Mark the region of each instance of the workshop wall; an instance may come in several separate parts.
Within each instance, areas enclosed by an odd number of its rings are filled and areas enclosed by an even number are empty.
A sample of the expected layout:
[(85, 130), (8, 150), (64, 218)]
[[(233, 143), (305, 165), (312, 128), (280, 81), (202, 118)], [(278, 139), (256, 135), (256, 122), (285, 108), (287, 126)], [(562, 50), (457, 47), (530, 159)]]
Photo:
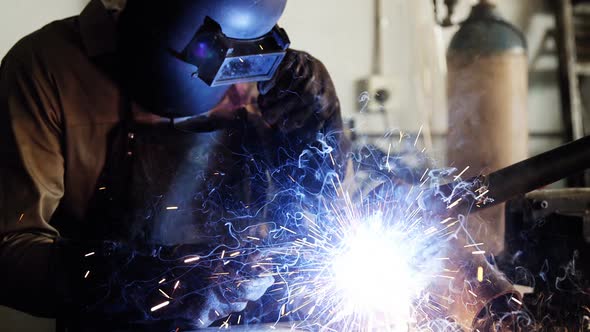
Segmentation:
[(78, 14), (86, 4), (88, 0), (53, 0), (49, 1), (35, 0), (20, 0), (14, 1), (4, 0), (0, 0), (0, 20), (1, 24), (0, 35), (0, 58), (3, 58), (10, 48), (19, 40), (26, 35), (38, 29), (48, 23), (54, 20)]
[[(441, 30), (432, 25), (432, 1), (385, 0), (383, 6), (385, 20), (382, 24), (384, 56), (384, 74), (395, 77), (399, 83), (398, 106), (390, 115), (389, 122), (403, 129), (414, 131), (429, 118), (434, 141), (433, 154), (442, 161), (444, 153), (444, 135), (447, 127), (445, 97), (445, 77), (444, 64), (441, 60), (455, 28)], [(373, 1), (307, 0), (290, 1), (282, 23), (288, 30), (295, 48), (307, 50), (323, 61), (334, 77), (345, 115), (359, 117), (358, 93), (354, 89), (354, 81), (370, 74), (371, 66), (371, 56), (373, 41)], [(524, 1), (498, 0), (499, 9), (503, 16), (522, 30), (528, 38), (530, 63), (529, 106), (530, 154), (534, 155), (560, 144), (563, 129), (557, 79), (557, 60), (550, 41), (542, 44), (545, 33), (554, 26), (553, 14), (546, 7), (544, 0), (528, 0)], [(466, 17), (474, 0), (461, 0), (457, 9), (454, 21), (459, 21)], [(382, 118), (358, 120), (359, 129), (381, 127)]]

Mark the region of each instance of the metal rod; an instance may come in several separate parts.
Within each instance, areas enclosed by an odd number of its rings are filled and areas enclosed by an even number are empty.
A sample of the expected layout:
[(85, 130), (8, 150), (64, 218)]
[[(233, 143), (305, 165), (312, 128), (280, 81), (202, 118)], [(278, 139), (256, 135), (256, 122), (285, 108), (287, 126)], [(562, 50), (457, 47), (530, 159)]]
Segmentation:
[[(442, 216), (450, 216), (457, 213), (468, 214), (505, 202), (512, 198), (529, 192), (590, 168), (590, 135), (549, 151), (486, 175), (482, 175), (463, 181), (456, 181), (442, 185), (424, 192), (421, 199), (432, 214)], [(384, 183), (372, 191), (368, 197), (381, 197), (391, 188), (389, 183)], [(487, 190), (486, 196), (494, 201), (479, 204), (483, 194)], [(452, 202), (461, 202), (456, 204)]]
[[(464, 181), (448, 183), (437, 188), (431, 192), (428, 201), (431, 212), (435, 214), (449, 216), (460, 211), (460, 213), (469, 214), (503, 203), (517, 196), (523, 195), (529, 192), (590, 168), (590, 135), (559, 147), (486, 175), (480, 175)], [(451, 209), (447, 207), (449, 203), (435, 197), (440, 193), (454, 201), (461, 198), (461, 202)], [(476, 205), (479, 194), (487, 189), (486, 197), (490, 198), (494, 201)], [(462, 186), (460, 190), (456, 190), (458, 186)]]
[(493, 203), (484, 205), (480, 208), (484, 208), (504, 202), (516, 196), (524, 194), (590, 168), (590, 136), (587, 136), (557, 148), (538, 155), (484, 176), (484, 183), (489, 189), (488, 197), (494, 199)]

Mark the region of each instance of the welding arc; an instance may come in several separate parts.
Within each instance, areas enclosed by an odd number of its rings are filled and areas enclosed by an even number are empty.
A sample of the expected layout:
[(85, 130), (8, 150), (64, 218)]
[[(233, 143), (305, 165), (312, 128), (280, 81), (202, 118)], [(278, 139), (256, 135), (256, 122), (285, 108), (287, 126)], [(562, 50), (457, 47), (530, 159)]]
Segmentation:
[[(474, 205), (474, 199), (472, 195), (470, 202), (468, 197), (462, 205), (468, 204), (472, 206), (471, 213), (505, 202), (519, 195), (523, 195), (529, 192), (590, 168), (590, 135), (559, 147), (483, 176), (476, 177), (466, 181), (479, 183), (489, 191), (487, 196), (494, 200), (490, 203), (479, 205)], [(440, 188), (442, 192), (451, 193), (456, 183), (445, 184)]]

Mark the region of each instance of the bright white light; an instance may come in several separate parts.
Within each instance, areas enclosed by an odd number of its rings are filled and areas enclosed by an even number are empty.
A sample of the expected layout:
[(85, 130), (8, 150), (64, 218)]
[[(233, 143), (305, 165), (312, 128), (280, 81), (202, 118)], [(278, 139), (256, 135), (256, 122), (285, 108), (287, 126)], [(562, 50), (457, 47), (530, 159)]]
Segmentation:
[(337, 293), (341, 299), (342, 310), (373, 318), (378, 317), (382, 324), (386, 324), (391, 328), (392, 323), (400, 327), (406, 326), (410, 319), (413, 302), (424, 287), (424, 279), (413, 266), (414, 250), (413, 245), (399, 229), (384, 226), (381, 216), (377, 215), (360, 224), (357, 229), (347, 234), (342, 243), (341, 249), (335, 257), (332, 264), (334, 283)]

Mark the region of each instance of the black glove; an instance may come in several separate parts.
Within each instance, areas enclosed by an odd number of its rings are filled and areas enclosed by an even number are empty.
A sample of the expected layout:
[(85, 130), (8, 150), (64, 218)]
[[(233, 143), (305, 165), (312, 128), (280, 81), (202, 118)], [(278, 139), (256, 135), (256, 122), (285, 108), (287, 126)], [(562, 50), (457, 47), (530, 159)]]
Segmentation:
[[(62, 311), (66, 325), (75, 329), (78, 325), (99, 324), (97, 330), (124, 328), (139, 331), (166, 330), (170, 328), (192, 329), (207, 326), (233, 312), (243, 310), (247, 302), (258, 299), (275, 280), (258, 276), (262, 271), (252, 271), (238, 262), (228, 264), (221, 259), (219, 254), (208, 247), (196, 245), (187, 245), (167, 247), (133, 248), (117, 242), (105, 242), (94, 245), (85, 245), (61, 239), (56, 242), (57, 266), (53, 267), (60, 270), (56, 298), (66, 301)], [(224, 281), (213, 277), (215, 271), (224, 276)]]
[[(260, 149), (264, 155), (274, 188), (282, 192), (275, 196), (268, 210), (272, 211), (269, 219), (280, 223), (287, 222), (283, 220), (285, 216), (290, 215), (290, 204), (299, 204), (296, 198), (302, 193), (309, 198), (333, 189), (326, 180), (336, 174), (342, 179), (344, 175), (348, 143), (344, 134), (339, 102), (332, 79), (325, 67), (321, 62), (305, 52), (289, 49), (272, 80), (258, 83), (259, 96), (258, 105), (262, 118), (270, 128), (263, 140), (250, 139), (258, 145), (251, 150)], [(277, 207), (270, 207), (274, 203)]]
[(276, 127), (287, 134), (299, 129), (304, 129), (309, 132), (316, 132), (322, 128), (328, 119), (339, 113), (340, 109), (340, 104), (331, 78), (325, 67), (321, 62), (305, 52), (288, 49), (286, 55), (277, 72), (271, 80), (258, 83), (259, 94), (258, 103), (264, 119), (271, 127)]

